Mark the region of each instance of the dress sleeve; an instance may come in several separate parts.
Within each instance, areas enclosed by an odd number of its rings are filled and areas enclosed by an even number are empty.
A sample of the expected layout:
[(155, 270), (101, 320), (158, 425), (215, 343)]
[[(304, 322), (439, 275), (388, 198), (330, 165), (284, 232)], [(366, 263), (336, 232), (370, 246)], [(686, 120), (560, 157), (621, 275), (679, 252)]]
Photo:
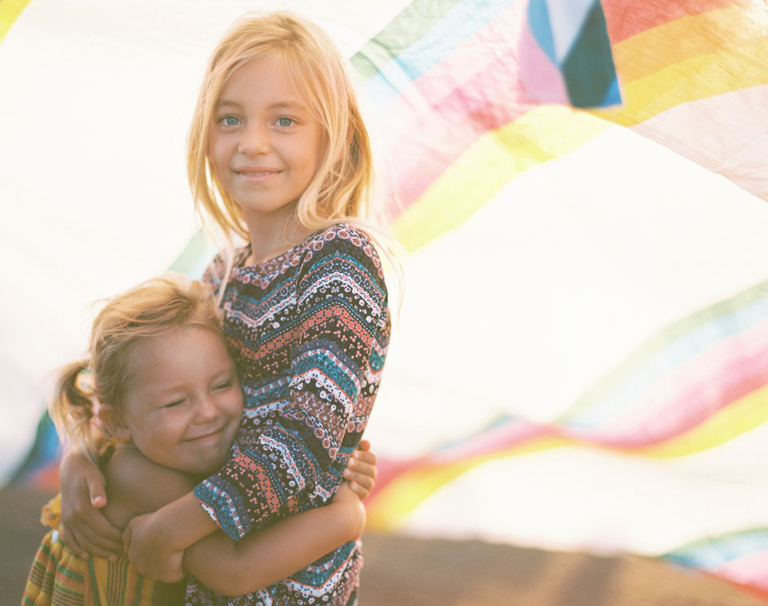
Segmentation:
[(296, 274), (296, 315), (290, 355), (290, 401), (285, 405), (275, 423), (260, 435), (257, 442), (246, 447), (236, 444), (225, 468), (196, 487), (195, 493), (209, 514), (230, 537), (236, 540), (261, 525), (311, 507), (309, 496), (326, 501), (340, 482), (345, 458), (359, 443), (374, 399), (386, 347), (389, 336), (389, 318), (386, 287), (380, 261), (369, 241), (352, 230), (336, 229), (325, 233), (304, 256)]

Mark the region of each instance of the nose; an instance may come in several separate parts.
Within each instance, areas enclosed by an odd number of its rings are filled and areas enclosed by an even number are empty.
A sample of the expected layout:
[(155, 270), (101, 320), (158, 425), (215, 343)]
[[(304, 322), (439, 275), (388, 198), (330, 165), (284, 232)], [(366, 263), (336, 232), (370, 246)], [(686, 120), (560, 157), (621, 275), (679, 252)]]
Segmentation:
[(213, 397), (209, 394), (205, 394), (197, 398), (195, 409), (197, 423), (210, 421), (218, 416), (219, 410)]
[(240, 138), (238, 142), (238, 151), (245, 155), (253, 155), (264, 154), (268, 152), (270, 147), (269, 133), (268, 128), (261, 124), (255, 123), (249, 123), (241, 132)]

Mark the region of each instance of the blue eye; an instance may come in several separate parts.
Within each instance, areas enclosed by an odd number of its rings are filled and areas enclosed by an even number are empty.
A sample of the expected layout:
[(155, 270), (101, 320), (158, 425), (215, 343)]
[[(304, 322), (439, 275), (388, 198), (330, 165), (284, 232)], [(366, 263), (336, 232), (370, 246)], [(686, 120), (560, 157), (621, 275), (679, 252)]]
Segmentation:
[(278, 126), (282, 127), (287, 128), (291, 126), (296, 122), (293, 118), (285, 117), (279, 117), (276, 122)]
[(227, 127), (238, 126), (240, 123), (240, 119), (232, 115), (225, 115), (217, 119), (217, 124)]

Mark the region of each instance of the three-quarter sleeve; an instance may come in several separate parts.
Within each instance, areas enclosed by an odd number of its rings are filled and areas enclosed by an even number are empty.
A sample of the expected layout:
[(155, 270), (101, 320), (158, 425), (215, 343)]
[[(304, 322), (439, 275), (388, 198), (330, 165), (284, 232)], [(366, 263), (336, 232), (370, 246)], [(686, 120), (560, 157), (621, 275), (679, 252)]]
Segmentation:
[(290, 300), (293, 310), (286, 325), (280, 326), (280, 338), (289, 339), (289, 368), (285, 376), (289, 396), (274, 420), (254, 439), (238, 435), (230, 458), (224, 468), (198, 485), (194, 490), (203, 506), (223, 530), (234, 539), (241, 538), (253, 528), (328, 500), (340, 482), (347, 456), (358, 445), (377, 391), (389, 336), (389, 317), (386, 286), (380, 260), (369, 240), (358, 231), (337, 226), (321, 234), (304, 250), (292, 276), (291, 289), (295, 294)]

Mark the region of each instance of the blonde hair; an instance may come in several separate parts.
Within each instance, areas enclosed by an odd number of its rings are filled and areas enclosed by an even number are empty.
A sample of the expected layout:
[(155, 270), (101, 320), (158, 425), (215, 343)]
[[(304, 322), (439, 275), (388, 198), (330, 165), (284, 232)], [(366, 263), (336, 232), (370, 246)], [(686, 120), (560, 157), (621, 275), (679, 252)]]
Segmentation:
[(169, 273), (163, 276), (149, 280), (107, 301), (93, 322), (86, 359), (68, 364), (57, 372), (50, 408), (50, 413), (59, 433), (66, 442), (76, 443), (94, 462), (107, 443), (107, 437), (94, 422), (96, 407), (108, 407), (119, 415), (132, 379), (132, 350), (143, 340), (168, 333), (172, 329), (196, 326), (220, 332), (222, 325), (211, 287), (182, 275)]
[(216, 105), (221, 92), (231, 75), (240, 67), (253, 60), (275, 56), (282, 59), (294, 84), (306, 94), (310, 105), (309, 109), (324, 129), (325, 150), (314, 177), (298, 201), (297, 218), (304, 227), (317, 231), (339, 222), (359, 222), (363, 227), (370, 217), (369, 194), (373, 179), (373, 161), (369, 136), (361, 115), (356, 95), (341, 55), (329, 37), (319, 26), (284, 11), (263, 15), (246, 15), (237, 21), (215, 49), (207, 67), (188, 136), (187, 159), (188, 178), (198, 212), (205, 223), (208, 217), (229, 239), (233, 233), (249, 240), (248, 229), (241, 209), (219, 183), (208, 157), (210, 130)]

